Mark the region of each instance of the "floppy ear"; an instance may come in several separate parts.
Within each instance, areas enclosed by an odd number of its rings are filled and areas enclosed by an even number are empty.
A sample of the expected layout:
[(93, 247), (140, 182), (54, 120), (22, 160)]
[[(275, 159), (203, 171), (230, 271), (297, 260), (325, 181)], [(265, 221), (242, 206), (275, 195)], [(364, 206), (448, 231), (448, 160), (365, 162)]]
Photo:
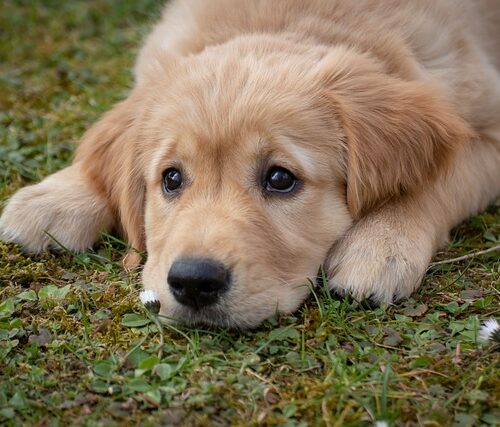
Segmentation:
[(350, 53), (345, 50), (322, 61), (322, 77), (323, 97), (340, 120), (345, 133), (347, 201), (352, 214), (356, 218), (375, 208), (390, 198), (409, 193), (429, 182), (448, 165), (457, 149), (472, 138), (473, 132), (446, 101), (439, 94), (439, 90), (431, 84), (423, 81), (406, 81), (384, 73), (382, 66), (366, 56)]
[(143, 176), (141, 158), (137, 145), (138, 141), (135, 137), (139, 98), (132, 93), (129, 98), (117, 104), (86, 132), (76, 153), (75, 162), (81, 163), (83, 172), (97, 191), (106, 197), (121, 229), (119, 230), (124, 236), (131, 247), (139, 251), (145, 250), (143, 211), (144, 213), (145, 184)]

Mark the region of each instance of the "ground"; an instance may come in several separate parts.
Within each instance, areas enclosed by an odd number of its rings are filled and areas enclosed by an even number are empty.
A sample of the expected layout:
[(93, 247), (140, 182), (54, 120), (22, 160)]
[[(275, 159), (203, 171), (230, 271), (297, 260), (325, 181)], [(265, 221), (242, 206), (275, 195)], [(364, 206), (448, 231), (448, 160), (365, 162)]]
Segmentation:
[[(478, 345), (477, 328), (482, 320), (500, 316), (500, 261), (498, 252), (430, 269), (419, 292), (400, 305), (376, 308), (332, 296), (320, 288), (295, 315), (272, 319), (256, 330), (246, 332), (166, 327), (163, 355), (158, 359), (160, 334), (137, 299), (141, 286), (139, 273), (126, 274), (119, 265), (125, 246), (112, 236), (104, 236), (104, 243), (94, 252), (77, 255), (69, 253), (31, 257), (22, 254), (15, 245), (0, 244), (0, 425), (9, 425), (250, 425), (289, 425), (364, 426), (381, 419), (398, 426), (434, 426), (499, 425), (500, 360), (498, 347)], [(130, 90), (132, 61), (143, 38), (160, 12), (160, 4), (152, 0), (83, 0), (63, 2), (55, 0), (8, 0), (0, 4), (0, 202), (22, 186), (34, 182), (68, 164), (82, 131)], [(500, 238), (500, 208), (498, 203), (454, 230), (450, 246), (436, 258), (443, 259), (498, 245)]]

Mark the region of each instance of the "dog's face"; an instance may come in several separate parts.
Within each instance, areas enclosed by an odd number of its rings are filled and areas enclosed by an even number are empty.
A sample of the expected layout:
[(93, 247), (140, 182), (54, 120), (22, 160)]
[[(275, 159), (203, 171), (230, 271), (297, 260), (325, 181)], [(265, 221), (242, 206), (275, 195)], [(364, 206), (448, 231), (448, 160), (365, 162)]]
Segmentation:
[(144, 287), (158, 291), (167, 316), (189, 322), (217, 323), (225, 325), (252, 326), (279, 311), (290, 312), (296, 309), (309, 293), (308, 277), (313, 281), (332, 244), (345, 232), (351, 221), (344, 199), (340, 180), (336, 180), (320, 155), (308, 152), (300, 143), (288, 140), (284, 135), (246, 131), (227, 140), (215, 141), (185, 133), (164, 143), (149, 174), (145, 216), (148, 257), (143, 276)]
[(120, 104), (87, 134), (90, 140), (101, 141), (102, 154), (88, 154), (87, 173), (112, 198), (125, 234), (132, 246), (146, 246), (148, 256), (143, 275), (144, 288), (158, 291), (164, 316), (190, 324), (204, 323), (236, 327), (253, 327), (277, 312), (293, 312), (305, 298), (331, 248), (353, 222), (393, 197), (411, 197), (411, 192), (425, 187), (449, 160), (456, 146), (471, 137), (467, 127), (426, 83), (405, 81), (388, 75), (383, 66), (371, 58), (343, 48), (314, 50), (292, 45), (276, 46), (264, 36), (250, 42), (210, 48), (199, 54), (172, 62), (150, 69), (128, 100)]
[(208, 64), (202, 64), (195, 62), (185, 68), (184, 78), (180, 78), (156, 99), (157, 107), (144, 124), (151, 153), (147, 161), (145, 227), (148, 257), (143, 276), (144, 287), (159, 292), (164, 315), (185, 322), (251, 327), (278, 312), (293, 312), (307, 296), (330, 247), (348, 228), (352, 220), (346, 203), (341, 132), (332, 132), (332, 127), (299, 77), (283, 69), (280, 75), (265, 79), (253, 63)]

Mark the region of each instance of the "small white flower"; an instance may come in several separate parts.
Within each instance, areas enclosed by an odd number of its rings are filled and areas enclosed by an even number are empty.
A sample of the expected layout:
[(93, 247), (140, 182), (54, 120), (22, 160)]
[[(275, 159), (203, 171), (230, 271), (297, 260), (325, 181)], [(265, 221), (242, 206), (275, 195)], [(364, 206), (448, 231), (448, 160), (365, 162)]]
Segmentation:
[(160, 303), (158, 295), (156, 291), (150, 290), (144, 290), (142, 291), (141, 291), (139, 296), (141, 301), (146, 308), (146, 309), (155, 314), (158, 314), (160, 310)]
[(376, 421), (374, 427), (389, 427), (389, 425), (387, 421)]
[(493, 339), (500, 342), (500, 325), (496, 319), (490, 319), (485, 321), (481, 327), (479, 331), (479, 339), (482, 343), (486, 344)]
[(141, 291), (139, 296), (142, 303), (145, 305), (159, 300), (157, 293), (153, 290), (145, 290)]

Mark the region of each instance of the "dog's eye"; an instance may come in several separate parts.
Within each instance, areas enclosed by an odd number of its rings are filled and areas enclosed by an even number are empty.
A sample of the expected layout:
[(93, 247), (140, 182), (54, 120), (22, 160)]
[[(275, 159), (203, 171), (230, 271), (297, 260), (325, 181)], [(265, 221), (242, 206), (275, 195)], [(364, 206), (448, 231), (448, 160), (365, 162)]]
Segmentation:
[(268, 171), (265, 184), (265, 188), (268, 192), (272, 192), (287, 193), (291, 192), (295, 189), (297, 181), (295, 176), (291, 172), (284, 168), (280, 167), (273, 167)]
[(182, 184), (182, 175), (180, 171), (174, 168), (170, 168), (163, 172), (163, 190), (167, 193), (172, 193), (178, 190)]

